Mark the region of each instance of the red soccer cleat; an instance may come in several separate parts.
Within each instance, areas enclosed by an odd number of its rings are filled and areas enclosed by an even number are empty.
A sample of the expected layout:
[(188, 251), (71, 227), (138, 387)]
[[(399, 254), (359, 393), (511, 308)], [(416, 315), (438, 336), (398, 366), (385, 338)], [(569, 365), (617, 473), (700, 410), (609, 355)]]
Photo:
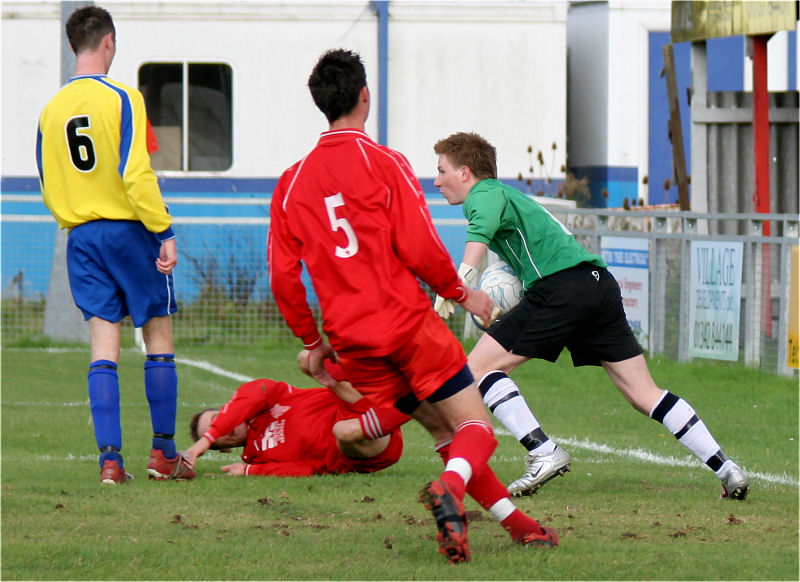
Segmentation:
[(152, 480), (173, 480), (180, 481), (191, 480), (196, 477), (196, 473), (187, 463), (184, 458), (180, 453), (174, 459), (166, 459), (162, 451), (158, 449), (152, 449), (147, 467), (148, 478)]
[(558, 546), (558, 534), (553, 528), (541, 526), (545, 533), (540, 534), (538, 533), (528, 532), (515, 541), (516, 541), (526, 547), (532, 546), (537, 547), (554, 547)]
[(432, 511), (439, 530), (437, 537), (439, 544), (439, 552), (446, 556), (452, 564), (469, 561), (470, 554), (467, 536), (467, 525), (463, 503), (452, 495), (444, 483), (435, 481), (429, 483), (420, 491), (419, 499), (427, 509)]
[(105, 460), (100, 473), (100, 480), (101, 484), (111, 484), (109, 485), (125, 483), (133, 479), (133, 476), (123, 470), (118, 462), (113, 460)]

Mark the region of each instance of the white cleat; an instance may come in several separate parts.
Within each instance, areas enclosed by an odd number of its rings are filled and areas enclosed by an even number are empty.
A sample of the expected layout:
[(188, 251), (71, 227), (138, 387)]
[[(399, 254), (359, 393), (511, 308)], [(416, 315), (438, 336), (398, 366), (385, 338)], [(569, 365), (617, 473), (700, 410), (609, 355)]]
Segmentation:
[(535, 493), (547, 482), (556, 476), (563, 475), (570, 470), (571, 464), (570, 454), (557, 446), (551, 454), (536, 454), (532, 452), (528, 453), (526, 460), (527, 469), (521, 477), (508, 485), (507, 490), (514, 497), (531, 495)]
[(731, 467), (721, 478), (723, 488), (722, 499), (726, 499), (745, 500), (748, 494), (750, 486), (748, 477), (744, 471), (738, 466), (734, 464)]

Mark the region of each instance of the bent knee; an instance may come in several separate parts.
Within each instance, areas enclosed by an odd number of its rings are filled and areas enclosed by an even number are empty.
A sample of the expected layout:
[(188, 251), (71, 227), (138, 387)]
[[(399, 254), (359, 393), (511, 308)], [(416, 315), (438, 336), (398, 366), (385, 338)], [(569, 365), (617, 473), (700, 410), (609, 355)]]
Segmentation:
[(341, 420), (334, 424), (333, 429), (333, 434), (337, 441), (344, 443), (352, 443), (360, 440), (364, 440), (365, 436), (358, 419), (353, 419)]

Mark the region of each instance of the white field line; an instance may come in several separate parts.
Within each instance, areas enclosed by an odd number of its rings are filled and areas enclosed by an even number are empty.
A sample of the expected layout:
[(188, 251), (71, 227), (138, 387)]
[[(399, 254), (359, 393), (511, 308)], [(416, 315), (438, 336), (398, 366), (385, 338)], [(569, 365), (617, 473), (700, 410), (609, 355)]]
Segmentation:
[[(629, 449), (620, 449), (607, 445), (593, 442), (587, 439), (578, 439), (553, 436), (554, 440), (567, 448), (581, 449), (593, 452), (632, 460), (647, 463), (677, 467), (700, 468), (704, 466), (695, 456), (687, 455), (682, 458), (669, 456), (662, 456), (641, 448)], [(784, 472), (782, 475), (749, 471), (747, 476), (771, 483), (796, 487), (800, 486), (798, 479)], [(504, 436), (513, 436), (507, 430), (495, 428), (495, 433)]]
[[(683, 458), (661, 456), (643, 449), (619, 449), (600, 443), (595, 443), (587, 439), (555, 438), (558, 442), (566, 446), (619, 457), (626, 458), (646, 463), (694, 468), (703, 466), (699, 460), (692, 456), (688, 455)], [(252, 379), (223, 369), (204, 361), (200, 361), (177, 359), (181, 363), (197, 367), (226, 377), (243, 381), (248, 381)], [(797, 479), (787, 474), (779, 475), (756, 472), (749, 472), (750, 478), (756, 478), (771, 483), (798, 487), (800, 484)], [(496, 433), (505, 436), (512, 436), (507, 430), (496, 430)]]
[(229, 371), (205, 361), (192, 360), (180, 358), (176, 358), (176, 362), (182, 364), (192, 366), (225, 377), (236, 380), (243, 383), (255, 380), (253, 378)]
[[(208, 362), (181, 358), (175, 358), (176, 363), (184, 364), (208, 371), (217, 375), (229, 378), (243, 383), (256, 379), (226, 370)], [(34, 351), (42, 351), (50, 353), (74, 353), (87, 352), (87, 348), (23, 348), (23, 350)], [(139, 348), (133, 348), (123, 351), (130, 351), (139, 352)], [(17, 348), (9, 348), (13, 350)], [(83, 404), (77, 403), (73, 405)], [(37, 403), (41, 405), (44, 403)]]
[[(596, 443), (586, 439), (578, 439), (553, 436), (556, 441), (565, 446), (642, 462), (677, 467), (698, 468), (703, 466), (695, 457), (688, 455), (682, 458), (667, 456), (661, 456), (641, 448), (631, 449), (620, 449), (600, 443)], [(252, 381), (253, 378), (226, 370), (208, 362), (180, 358), (176, 358), (176, 362), (195, 367), (215, 374), (242, 382)], [(769, 483), (799, 487), (798, 479), (785, 473), (781, 475), (748, 471), (749, 476)], [(89, 457), (68, 455), (64, 460), (96, 460), (95, 456)], [(511, 433), (504, 429), (495, 428), (495, 435), (512, 437)], [(70, 403), (61, 403), (60, 406), (71, 406), (86, 405), (89, 401)], [(48, 455), (37, 457), (42, 460), (57, 460)], [(72, 351), (70, 349), (52, 351)], [(36, 403), (40, 406), (45, 403)]]

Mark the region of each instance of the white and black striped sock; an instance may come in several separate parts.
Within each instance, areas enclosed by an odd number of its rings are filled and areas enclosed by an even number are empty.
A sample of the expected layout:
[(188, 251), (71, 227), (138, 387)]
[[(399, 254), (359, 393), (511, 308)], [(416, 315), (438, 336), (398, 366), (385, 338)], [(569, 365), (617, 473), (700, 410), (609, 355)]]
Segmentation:
[(685, 446), (718, 475), (724, 464), (727, 459), (716, 440), (688, 402), (670, 392), (665, 390), (662, 396), (650, 412), (650, 417), (661, 423)]
[(529, 452), (536, 449), (538, 453), (549, 454), (555, 449), (556, 445), (543, 431), (538, 421), (528, 406), (518, 387), (513, 380), (500, 370), (494, 370), (485, 374), (478, 384), (485, 404), (494, 415)]

